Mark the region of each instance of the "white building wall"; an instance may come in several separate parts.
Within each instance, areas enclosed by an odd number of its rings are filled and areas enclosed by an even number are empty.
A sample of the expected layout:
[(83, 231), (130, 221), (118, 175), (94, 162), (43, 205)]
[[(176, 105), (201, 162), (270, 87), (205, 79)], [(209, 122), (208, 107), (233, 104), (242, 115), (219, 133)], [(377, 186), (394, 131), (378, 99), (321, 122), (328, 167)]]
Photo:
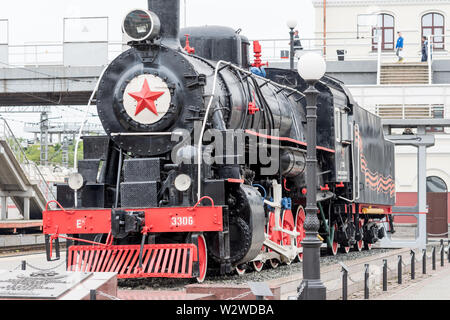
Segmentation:
[[(396, 104), (401, 105), (406, 103), (427, 104), (442, 104), (445, 108), (444, 118), (450, 118), (450, 85), (435, 85), (431, 86), (417, 85), (411, 85), (407, 86), (347, 86), (358, 104), (371, 112), (375, 113), (376, 106), (382, 104)], [(417, 192), (417, 148), (404, 147), (396, 147), (396, 188), (397, 192)], [(427, 150), (427, 176), (437, 176), (444, 180), (450, 190), (450, 135), (442, 134), (435, 134), (436, 145)]]
[[(361, 27), (358, 35), (364, 39), (357, 39), (358, 32), (358, 15), (386, 13), (395, 17), (394, 46), (397, 39), (397, 32), (401, 31), (405, 40), (404, 56), (410, 61), (421, 61), (421, 37), (422, 15), (431, 12), (437, 12), (443, 15), (445, 20), (446, 35), (450, 29), (450, 0), (432, 0), (428, 1), (420, 0), (372, 0), (360, 1), (338, 0), (327, 0), (327, 60), (337, 60), (336, 50), (343, 49), (347, 50), (347, 59), (358, 59), (377, 58), (377, 53), (372, 51), (372, 27)], [(315, 38), (323, 38), (323, 23), (324, 19), (323, 0), (312, 0), (315, 8)], [(396, 61), (395, 51), (383, 52), (383, 62), (392, 62)], [(441, 53), (435, 51), (434, 58), (438, 59), (445, 54), (447, 50)], [(446, 38), (445, 48), (450, 46), (450, 39)], [(315, 44), (320, 47), (324, 45), (318, 40)]]

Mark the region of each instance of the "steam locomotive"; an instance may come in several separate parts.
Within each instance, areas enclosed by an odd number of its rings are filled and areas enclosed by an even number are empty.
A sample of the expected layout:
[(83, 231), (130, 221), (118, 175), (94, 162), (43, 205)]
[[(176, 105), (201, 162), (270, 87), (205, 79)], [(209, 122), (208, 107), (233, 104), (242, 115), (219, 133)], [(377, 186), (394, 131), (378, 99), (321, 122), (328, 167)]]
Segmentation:
[[(219, 274), (242, 273), (250, 269), (261, 271), (264, 265), (275, 268), (280, 264), (302, 259), (302, 240), (305, 236), (306, 168), (306, 82), (295, 71), (261, 67), (260, 47), (255, 42), (256, 62), (250, 64), (250, 41), (238, 31), (223, 27), (198, 27), (179, 30), (180, 0), (149, 0), (149, 10), (134, 10), (124, 19), (123, 28), (131, 48), (115, 59), (107, 68), (99, 81), (97, 96), (98, 115), (108, 135), (83, 138), (84, 159), (78, 162), (78, 173), (71, 176), (66, 184), (57, 185), (57, 208), (47, 208), (43, 215), (48, 260), (52, 260), (54, 246), (59, 259), (59, 238), (67, 239), (67, 267), (69, 271), (116, 272), (120, 278), (166, 277), (171, 278), (195, 278), (202, 283), (208, 272)], [(385, 140), (380, 119), (359, 106), (342, 83), (330, 77), (325, 77), (315, 85), (318, 91), (317, 164), (317, 196), (320, 237), (331, 254), (368, 249), (386, 234), (390, 219), (395, 201), (394, 164), (394, 144)]]

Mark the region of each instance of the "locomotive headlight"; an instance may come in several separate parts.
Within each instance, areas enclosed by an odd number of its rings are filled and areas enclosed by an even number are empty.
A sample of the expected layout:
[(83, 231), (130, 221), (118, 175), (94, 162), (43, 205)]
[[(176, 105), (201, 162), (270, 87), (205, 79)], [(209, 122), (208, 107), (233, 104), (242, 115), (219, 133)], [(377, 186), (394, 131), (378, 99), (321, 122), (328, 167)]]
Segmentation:
[(188, 175), (184, 174), (181, 174), (177, 176), (174, 182), (175, 187), (178, 191), (183, 192), (188, 191), (192, 184), (192, 180)]
[(161, 24), (158, 16), (154, 13), (150, 11), (146, 10), (136, 9), (127, 14), (123, 22), (122, 28), (124, 33), (133, 41), (140, 41), (151, 40), (155, 38), (159, 35), (160, 31)]
[(83, 184), (84, 184), (84, 180), (81, 174), (77, 173), (74, 173), (69, 176), (68, 183), (69, 186), (72, 190), (76, 191), (82, 188)]

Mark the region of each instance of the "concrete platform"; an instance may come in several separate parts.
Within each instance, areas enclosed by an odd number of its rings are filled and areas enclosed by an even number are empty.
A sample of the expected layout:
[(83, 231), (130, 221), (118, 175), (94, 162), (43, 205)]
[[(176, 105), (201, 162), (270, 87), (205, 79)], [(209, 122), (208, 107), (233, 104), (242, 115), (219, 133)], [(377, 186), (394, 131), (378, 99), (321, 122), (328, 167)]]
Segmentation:
[(375, 299), (378, 300), (450, 300), (450, 268), (448, 265), (444, 268), (438, 267), (439, 269), (433, 274), (430, 277), (422, 279), (407, 286), (405, 288), (401, 287), (391, 293), (388, 293)]

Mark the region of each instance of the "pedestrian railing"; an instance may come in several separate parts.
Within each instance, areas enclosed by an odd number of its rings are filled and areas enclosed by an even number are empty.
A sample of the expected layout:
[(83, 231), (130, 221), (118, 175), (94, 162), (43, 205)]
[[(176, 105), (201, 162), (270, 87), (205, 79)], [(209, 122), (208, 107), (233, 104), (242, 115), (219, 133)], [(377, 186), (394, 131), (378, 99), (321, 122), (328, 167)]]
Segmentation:
[(7, 142), (10, 148), (30, 182), (36, 184), (39, 188), (46, 200), (47, 201), (55, 200), (56, 199), (52, 189), (49, 183), (47, 182), (39, 168), (35, 163), (29, 160), (22, 146), (21, 142), (17, 139), (6, 120), (0, 117), (0, 139), (1, 139)]

